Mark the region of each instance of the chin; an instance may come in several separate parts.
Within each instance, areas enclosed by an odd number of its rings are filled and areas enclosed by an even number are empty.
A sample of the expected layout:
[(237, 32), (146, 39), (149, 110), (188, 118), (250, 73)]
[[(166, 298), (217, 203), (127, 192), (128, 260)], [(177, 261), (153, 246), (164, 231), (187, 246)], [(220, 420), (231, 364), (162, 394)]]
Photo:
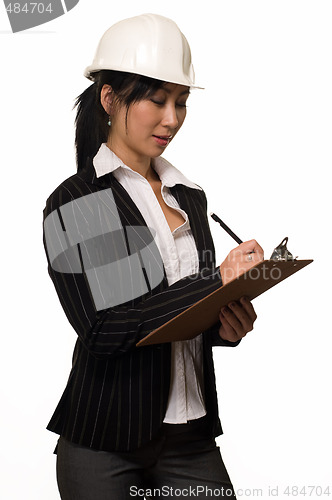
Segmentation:
[(154, 148), (150, 150), (146, 155), (152, 158), (156, 158), (162, 155), (166, 149), (167, 148), (161, 148), (157, 147), (159, 148)]

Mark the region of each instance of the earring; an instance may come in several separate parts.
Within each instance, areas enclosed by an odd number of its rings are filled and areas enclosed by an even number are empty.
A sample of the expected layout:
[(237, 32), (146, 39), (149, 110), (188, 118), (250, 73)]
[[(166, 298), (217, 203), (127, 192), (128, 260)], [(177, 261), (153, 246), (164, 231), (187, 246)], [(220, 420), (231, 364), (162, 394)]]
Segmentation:
[(110, 128), (111, 124), (111, 118), (109, 115), (109, 118), (108, 123), (107, 123)]

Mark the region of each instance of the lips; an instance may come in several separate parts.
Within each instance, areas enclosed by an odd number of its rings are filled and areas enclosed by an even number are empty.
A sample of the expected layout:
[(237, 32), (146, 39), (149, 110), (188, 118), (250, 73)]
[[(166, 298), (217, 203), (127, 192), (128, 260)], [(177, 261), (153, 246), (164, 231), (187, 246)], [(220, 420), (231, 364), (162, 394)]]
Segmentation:
[(164, 147), (168, 145), (168, 144), (172, 138), (172, 136), (161, 136), (153, 135), (154, 138), (156, 142), (160, 145)]

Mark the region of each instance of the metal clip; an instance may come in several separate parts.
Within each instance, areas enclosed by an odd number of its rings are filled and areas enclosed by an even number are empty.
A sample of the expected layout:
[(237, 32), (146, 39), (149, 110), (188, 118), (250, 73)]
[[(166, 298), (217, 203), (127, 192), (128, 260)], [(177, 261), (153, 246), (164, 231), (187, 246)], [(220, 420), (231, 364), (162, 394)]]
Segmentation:
[(296, 260), (298, 258), (296, 257), (294, 258), (287, 248), (288, 237), (285, 237), (282, 241), (274, 250), (270, 258), (271, 260), (284, 261)]

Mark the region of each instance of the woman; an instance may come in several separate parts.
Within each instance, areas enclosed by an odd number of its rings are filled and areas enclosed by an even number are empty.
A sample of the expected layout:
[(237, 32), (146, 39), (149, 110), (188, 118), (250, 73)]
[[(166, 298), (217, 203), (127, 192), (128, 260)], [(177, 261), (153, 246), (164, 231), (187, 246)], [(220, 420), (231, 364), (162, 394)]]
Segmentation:
[(57, 448), (57, 476), (61, 498), (87, 500), (125, 499), (145, 494), (146, 498), (199, 496), (211, 498), (211, 490), (219, 497), (236, 498), (214, 438), (222, 432), (219, 420), (212, 355), (212, 345), (236, 346), (252, 327), (257, 315), (246, 297), (222, 309), (218, 323), (192, 340), (137, 348), (136, 344), (150, 332), (262, 259), (262, 248), (253, 240), (242, 244), (230, 253), (220, 266), (215, 266), (214, 248), (206, 213), (206, 198), (203, 190), (160, 156), (182, 126), (186, 115), (186, 104), (194, 79), (189, 45), (177, 25), (167, 18), (155, 15), (143, 15), (122, 21), (111, 27), (102, 37), (92, 64), (84, 74), (94, 82), (77, 100), (76, 139), (78, 172), (60, 185), (47, 200), (44, 212), (44, 242), (49, 264), (49, 271), (65, 313), (78, 335), (73, 357), (73, 364), (67, 386), (47, 429), (60, 435)]

